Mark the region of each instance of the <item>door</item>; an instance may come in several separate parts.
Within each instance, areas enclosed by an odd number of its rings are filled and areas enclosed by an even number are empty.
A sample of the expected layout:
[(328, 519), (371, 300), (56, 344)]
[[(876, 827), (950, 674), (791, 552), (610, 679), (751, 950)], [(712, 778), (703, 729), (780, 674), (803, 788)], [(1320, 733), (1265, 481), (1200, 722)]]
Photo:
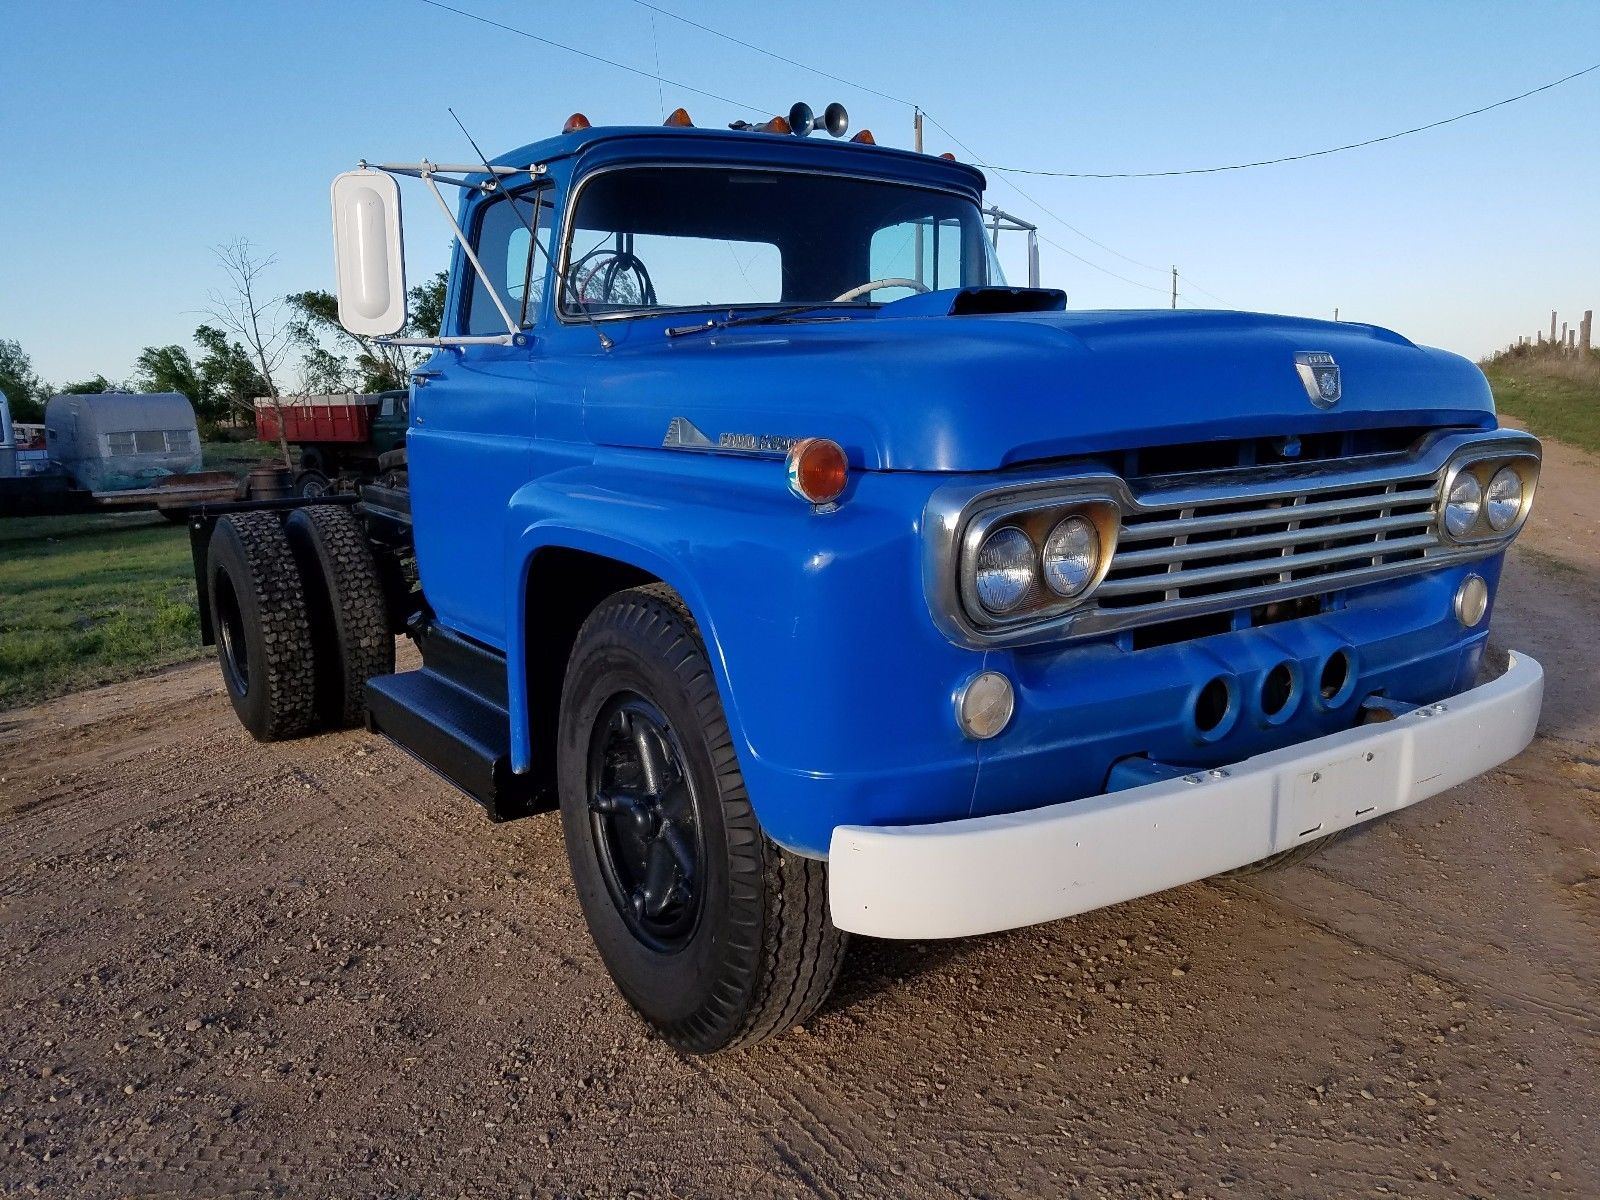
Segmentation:
[[(442, 624), (500, 650), (506, 647), (509, 542), (508, 507), (512, 495), (530, 479), (538, 406), (536, 371), (540, 347), (536, 337), (526, 346), (472, 345), (441, 350), (415, 374), (407, 449), (414, 536), (423, 591)], [(456, 271), (467, 271), (451, 294), (456, 307), (445, 332), (479, 337), (507, 332), (488, 289), (492, 285), (514, 319), (531, 328), (540, 312), (547, 260), (528, 231), (531, 225), (547, 248), (551, 212), (548, 186), (512, 197), (498, 196), (480, 205), (467, 229), (490, 282), (476, 275), (463, 254), (456, 255)]]

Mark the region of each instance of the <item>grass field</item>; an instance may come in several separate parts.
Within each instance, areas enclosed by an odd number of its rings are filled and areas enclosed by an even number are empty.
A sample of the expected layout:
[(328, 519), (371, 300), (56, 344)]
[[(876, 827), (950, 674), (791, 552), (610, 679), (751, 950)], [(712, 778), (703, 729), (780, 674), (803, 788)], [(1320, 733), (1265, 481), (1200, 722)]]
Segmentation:
[(1586, 360), (1568, 356), (1506, 353), (1481, 364), (1494, 390), (1497, 407), (1525, 422), (1534, 434), (1553, 438), (1595, 453), (1600, 453), (1600, 358), (1592, 355)]
[(208, 653), (199, 643), (198, 620), (186, 530), (152, 513), (0, 520), (0, 709), (135, 675)]

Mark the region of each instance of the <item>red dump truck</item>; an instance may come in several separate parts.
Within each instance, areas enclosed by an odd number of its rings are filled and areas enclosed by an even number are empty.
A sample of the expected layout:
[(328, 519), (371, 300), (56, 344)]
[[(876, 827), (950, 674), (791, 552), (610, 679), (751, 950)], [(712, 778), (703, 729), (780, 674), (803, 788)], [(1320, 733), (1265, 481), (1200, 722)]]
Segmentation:
[(346, 393), (289, 397), (278, 400), (258, 399), (255, 403), (257, 435), (262, 441), (274, 443), (279, 439), (278, 410), (282, 411), (286, 440), (300, 452), (292, 489), (300, 496), (317, 497), (402, 470), (407, 418), (407, 391), (398, 390), (369, 394)]

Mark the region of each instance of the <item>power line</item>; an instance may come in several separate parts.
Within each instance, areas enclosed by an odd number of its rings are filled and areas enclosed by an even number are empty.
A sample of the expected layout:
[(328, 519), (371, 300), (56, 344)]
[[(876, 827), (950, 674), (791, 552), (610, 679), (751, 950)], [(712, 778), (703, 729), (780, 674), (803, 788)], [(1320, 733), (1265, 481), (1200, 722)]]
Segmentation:
[[(815, 67), (749, 42), (645, 0), (631, 0), (637, 5), (653, 13), (658, 13), (735, 45), (840, 84), (919, 111), (937, 128), (968, 154), (975, 163), (982, 165), (982, 157), (924, 109), (913, 101)], [(1157, 268), (1126, 255), (1089, 235), (1052, 211), (1012, 181), (1002, 177), (1001, 181), (1041, 212), (1077, 236), (1118, 258), (1142, 269), (1164, 274), (1166, 268)], [(1166, 289), (1137, 283), (1069, 250), (1046, 237), (1050, 244), (1080, 262), (1111, 277), (1164, 294)]]
[(1178, 277), (1195, 290), (1222, 304), (1227, 305), (1227, 301), (1197, 284), (1189, 277), (1180, 272)]
[(658, 84), (665, 83), (688, 92), (728, 104), (742, 112), (757, 113), (766, 111), (762, 106), (746, 104), (728, 97), (661, 76), (551, 39), (436, 0), (419, 0), (422, 3), (543, 44), (654, 81)]
[(644, 0), (631, 0), (636, 4), (655, 13), (663, 15), (731, 43), (789, 65), (844, 85), (908, 107), (917, 107), (911, 101), (830, 73), (733, 36), (697, 21)]
[[(1124, 254), (1090, 236), (1052, 211), (1014, 182), (1003, 177), (999, 180), (1004, 183), (1029, 203), (1078, 236), (1116, 257), (1147, 270), (1163, 274), (1166, 269), (1152, 266)], [(982, 166), (981, 156), (924, 109), (923, 116), (969, 155), (975, 164)]]
[[(655, 82), (665, 84), (730, 105), (741, 111), (766, 112), (765, 106), (746, 103), (662, 76), (658, 71), (654, 73), (619, 62), (437, 0), (419, 0), (424, 4)], [(662, 14), (734, 44), (833, 81), (914, 109), (919, 107), (910, 101), (808, 65), (742, 40), (643, 0), (632, 1), (653, 13)], [(1041, 212), (1076, 235), (1118, 257), (1146, 270), (1158, 270), (1118, 252), (1079, 230), (1032, 197), (1011, 180), (1001, 178), (1005, 183)], [(1132, 280), (1068, 249), (1056, 241), (1041, 234), (1041, 239), (1078, 262), (1121, 282), (1164, 295), (1166, 289)], [(981, 167), (981, 156), (929, 115), (930, 121), (960, 146)]]
[(1007, 167), (989, 163), (978, 163), (988, 169), (1003, 173), (1078, 179), (1139, 179), (1211, 174), (1298, 162), (1368, 147), (1428, 131), (1495, 110), (1550, 90), (1599, 70), (1600, 62), (1524, 92), (1474, 109), (1405, 130), (1318, 150), (1268, 159), (1209, 167), (1140, 172), (1073, 172), (1034, 168)]

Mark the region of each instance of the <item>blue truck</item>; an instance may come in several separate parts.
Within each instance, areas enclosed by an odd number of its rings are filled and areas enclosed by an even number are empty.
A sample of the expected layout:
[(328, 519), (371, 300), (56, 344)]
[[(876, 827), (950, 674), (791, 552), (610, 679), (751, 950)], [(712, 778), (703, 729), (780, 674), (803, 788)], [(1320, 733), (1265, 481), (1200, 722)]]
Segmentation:
[[(807, 1019), (831, 990), (850, 934), (915, 939), (967, 936), (1062, 918), (1238, 868), (1295, 861), (1336, 833), (1430, 797), (1512, 757), (1534, 736), (1543, 672), (1527, 655), (1488, 651), (1488, 628), (1505, 551), (1526, 520), (1540, 473), (1539, 442), (1498, 425), (1486, 380), (1470, 362), (1378, 327), (1236, 312), (1069, 311), (1061, 291), (1004, 282), (975, 167), (853, 139), (811, 137), (801, 112), (754, 127), (594, 127), (577, 114), (560, 134), (486, 161), (363, 164), (332, 187), (341, 318), (352, 331), (390, 337), (406, 322), (399, 179), (434, 200), (457, 231), (443, 330), (413, 374), (405, 468), (355, 496), (208, 506), (191, 523), (204, 625), (242, 723), (263, 741), (359, 723), (400, 745), (502, 820), (558, 807), (576, 893), (601, 956), (625, 999), (673, 1046), (699, 1054), (756, 1042)], [(419, 646), (421, 667), (395, 672), (395, 633)]]

